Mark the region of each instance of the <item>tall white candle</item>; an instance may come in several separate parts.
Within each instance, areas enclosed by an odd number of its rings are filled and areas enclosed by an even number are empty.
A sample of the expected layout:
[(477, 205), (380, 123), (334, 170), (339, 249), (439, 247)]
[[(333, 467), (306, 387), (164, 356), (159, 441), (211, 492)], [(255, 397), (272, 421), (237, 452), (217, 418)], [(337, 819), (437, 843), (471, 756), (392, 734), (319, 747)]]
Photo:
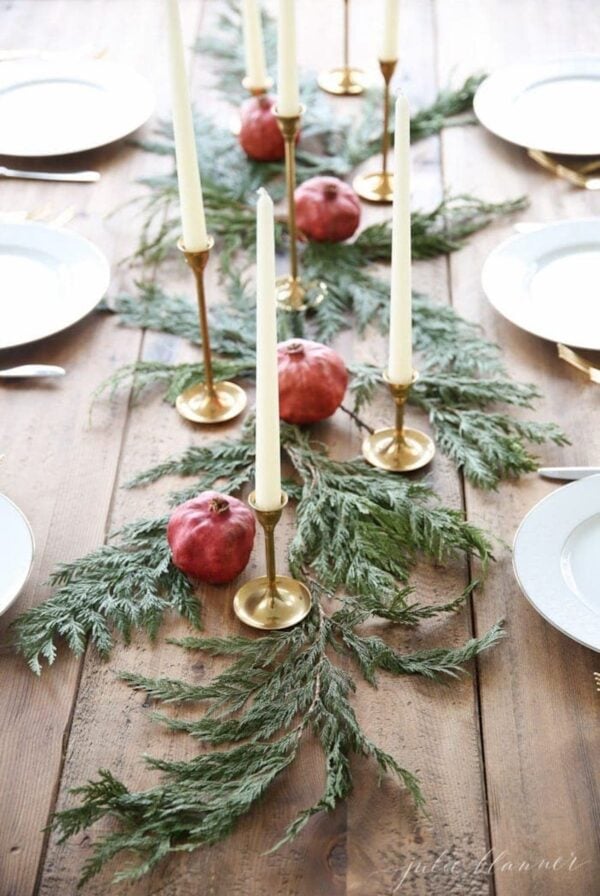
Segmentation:
[(399, 93), (395, 106), (394, 173), (392, 232), (391, 291), (388, 376), (393, 383), (406, 385), (412, 381), (412, 306), (411, 283), (411, 224), (410, 201), (410, 119), (408, 103), (405, 97)]
[(180, 200), (184, 247), (189, 251), (200, 251), (207, 248), (208, 242), (199, 169), (189, 94), (178, 0), (165, 0), (169, 51), (169, 64), (171, 80), (172, 111), (178, 181)]
[(300, 110), (296, 51), (295, 0), (279, 0), (278, 15), (278, 84), (277, 111), (279, 115), (292, 117), (298, 115)]
[(398, 57), (398, 35), (399, 13), (398, 0), (383, 0), (383, 27), (382, 38), (379, 55), (380, 61), (395, 61)]
[(256, 382), (256, 445), (255, 498), (256, 506), (262, 510), (275, 510), (281, 503), (280, 436), (278, 382), (276, 305), (275, 290), (275, 260), (273, 203), (268, 193), (261, 187), (257, 207), (257, 297)]
[(243, 26), (246, 66), (246, 76), (250, 87), (257, 89), (267, 89), (267, 76), (261, 22), (260, 9), (257, 0), (243, 0), (242, 5)]

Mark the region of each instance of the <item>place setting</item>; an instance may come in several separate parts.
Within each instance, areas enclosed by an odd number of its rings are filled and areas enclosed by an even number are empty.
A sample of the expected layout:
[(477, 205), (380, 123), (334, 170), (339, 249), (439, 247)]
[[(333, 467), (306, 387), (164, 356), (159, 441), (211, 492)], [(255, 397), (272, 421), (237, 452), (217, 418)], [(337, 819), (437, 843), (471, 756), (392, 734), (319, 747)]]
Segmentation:
[[(137, 130), (151, 117), (154, 107), (154, 93), (148, 81), (128, 66), (72, 53), (21, 49), (0, 52), (0, 156), (10, 157), (13, 164), (35, 160), (35, 169), (0, 165), (0, 178), (66, 183), (94, 184), (100, 180), (99, 172), (91, 170), (42, 170), (41, 160), (46, 159), (50, 169), (60, 157), (82, 153), (122, 139)], [(110, 265), (103, 251), (68, 226), (77, 210), (67, 207), (56, 215), (45, 211), (0, 213), (0, 279), (3, 285), (3, 298), (0, 302), (0, 350), (13, 349), (44, 339), (68, 328), (89, 314), (105, 296), (110, 280)], [(5, 495), (0, 495), (0, 614), (16, 600), (27, 580), (34, 555), (34, 539), (29, 523), (20, 509)], [(61, 380), (67, 371), (61, 366), (42, 363), (0, 364), (0, 384)]]
[[(511, 323), (534, 336), (556, 344), (558, 357), (586, 375), (591, 383), (600, 383), (600, 370), (578, 351), (600, 352), (600, 218), (592, 217), (516, 225), (517, 233), (500, 244), (486, 257), (481, 274), (482, 289), (494, 309)], [(596, 116), (588, 114), (600, 97), (600, 57), (575, 57), (546, 62), (512, 65), (493, 74), (480, 85), (474, 99), (475, 114), (488, 130), (505, 140), (526, 148), (531, 159), (574, 186), (591, 190), (600, 189), (600, 178), (593, 176), (600, 167), (600, 129)], [(563, 633), (596, 651), (600, 650), (599, 554), (595, 548), (600, 517), (599, 467), (541, 467), (538, 474), (550, 480), (572, 482), (544, 498), (526, 515), (515, 536), (513, 558), (515, 574), (523, 593), (542, 616)]]
[(600, 123), (592, 112), (600, 100), (600, 56), (574, 56), (569, 58), (515, 64), (498, 70), (485, 79), (477, 90), (473, 105), (474, 111), (481, 124), (498, 137), (526, 149), (529, 158), (546, 170), (580, 188), (594, 191), (600, 189)]

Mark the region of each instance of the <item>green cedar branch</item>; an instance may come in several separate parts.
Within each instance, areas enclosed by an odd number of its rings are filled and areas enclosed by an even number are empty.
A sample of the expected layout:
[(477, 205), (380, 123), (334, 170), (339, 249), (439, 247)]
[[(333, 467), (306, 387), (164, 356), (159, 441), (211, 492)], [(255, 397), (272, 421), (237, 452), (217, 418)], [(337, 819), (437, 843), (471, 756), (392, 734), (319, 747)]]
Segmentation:
[(374, 684), (377, 670), (397, 675), (455, 676), (468, 661), (495, 644), (502, 635), (501, 625), (459, 647), (437, 648), (404, 655), (388, 647), (382, 639), (357, 636), (342, 610), (331, 617), (324, 615), (318, 588), (309, 617), (295, 629), (255, 639), (241, 638), (186, 639), (185, 649), (204, 650), (211, 654), (238, 658), (204, 687), (173, 679), (152, 679), (133, 673), (121, 673), (121, 679), (159, 704), (184, 703), (199, 704), (204, 711), (198, 719), (184, 722), (155, 712), (155, 719), (215, 747), (184, 762), (146, 757), (147, 765), (163, 774), (161, 783), (147, 791), (132, 792), (108, 770), (101, 770), (97, 779), (70, 791), (80, 798), (79, 805), (58, 812), (52, 822), (62, 841), (101, 820), (111, 817), (114, 829), (99, 836), (84, 867), (80, 886), (122, 852), (134, 853), (138, 862), (115, 874), (115, 882), (141, 878), (173, 851), (192, 851), (202, 845), (214, 843), (228, 835), (240, 817), (261, 799), (272, 783), (295, 760), (302, 739), (309, 731), (320, 741), (326, 773), (324, 791), (315, 804), (300, 812), (290, 823), (273, 850), (295, 837), (314, 814), (332, 809), (351, 794), (353, 785), (350, 761), (354, 754), (372, 758), (381, 773), (394, 775), (409, 791), (418, 809), (425, 803), (417, 778), (364, 735), (350, 702), (355, 685), (349, 673), (335, 664), (329, 654), (350, 653), (367, 680)]
[(89, 640), (103, 657), (107, 657), (113, 647), (115, 630), (128, 643), (133, 628), (144, 629), (151, 639), (155, 638), (165, 613), (173, 609), (197, 628), (200, 624), (200, 609), (190, 581), (171, 563), (171, 554), (166, 538), (167, 516), (130, 523), (114, 535), (116, 542), (111, 542), (72, 562), (59, 565), (50, 578), (49, 583), (53, 590), (51, 597), (18, 617), (12, 625), (16, 647), (37, 675), (41, 674), (41, 661), (45, 659), (50, 666), (56, 658), (56, 639), (63, 639), (76, 656), (82, 655)]

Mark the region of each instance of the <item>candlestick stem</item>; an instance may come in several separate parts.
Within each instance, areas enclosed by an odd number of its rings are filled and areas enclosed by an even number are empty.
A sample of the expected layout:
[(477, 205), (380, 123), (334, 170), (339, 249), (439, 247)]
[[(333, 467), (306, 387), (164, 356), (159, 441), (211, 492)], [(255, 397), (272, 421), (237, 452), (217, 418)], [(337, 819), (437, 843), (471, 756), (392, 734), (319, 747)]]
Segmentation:
[(248, 497), (248, 502), (254, 511), (257, 519), (264, 532), (266, 567), (267, 574), (248, 582), (239, 589), (234, 598), (233, 608), (239, 619), (246, 624), (259, 629), (274, 630), (287, 628), (298, 623), (309, 613), (311, 606), (310, 592), (304, 584), (288, 576), (277, 575), (276, 570), (275, 545), (275, 530), (288, 499), (286, 494), (282, 493), (280, 507), (270, 510), (263, 510), (256, 506), (256, 496), (254, 492)]
[(267, 580), (267, 591), (271, 601), (271, 607), (275, 599), (279, 598), (276, 581), (275, 540), (274, 538), (275, 526), (282, 511), (278, 511), (277, 519), (273, 520), (269, 520), (270, 514), (263, 512), (258, 512), (262, 518), (260, 522), (263, 528), (265, 536), (265, 549)]
[(284, 140), (285, 154), (285, 171), (287, 206), (287, 219), (290, 247), (290, 274), (276, 279), (276, 298), (279, 309), (290, 311), (300, 311), (309, 307), (316, 307), (325, 297), (328, 288), (323, 282), (304, 283), (299, 275), (298, 250), (297, 243), (298, 239), (295, 204), (296, 172), (295, 151), (296, 139), (299, 132), (301, 117), (304, 111), (302, 106), (297, 116), (283, 116), (274, 111)]
[(228, 382), (214, 383), (210, 337), (207, 313), (204, 276), (210, 253), (215, 241), (209, 236), (206, 249), (195, 251), (187, 251), (181, 239), (178, 245), (194, 275), (198, 307), (203, 358), (204, 382), (194, 385), (183, 392), (176, 398), (176, 408), (181, 415), (190, 421), (205, 424), (223, 422), (236, 416), (245, 408), (247, 400), (245, 392), (236, 384)]
[(290, 244), (290, 274), (293, 279), (297, 279), (298, 275), (297, 235), (295, 201), (294, 196), (296, 185), (295, 140), (299, 128), (300, 116), (296, 118), (279, 119), (280, 125), (284, 139), (285, 149), (285, 165), (286, 191), (288, 210), (288, 225)]
[(382, 171), (359, 175), (354, 179), (353, 184), (355, 190), (359, 196), (367, 201), (377, 203), (391, 203), (393, 199), (393, 173), (388, 171), (388, 162), (390, 142), (389, 125), (390, 103), (390, 86), (397, 64), (397, 60), (379, 60), (380, 68), (384, 82), (383, 101), (383, 128), (381, 149), (382, 163)]
[(212, 368), (212, 360), (208, 322), (206, 307), (206, 300), (204, 284), (204, 273), (209, 259), (210, 251), (214, 244), (212, 238), (206, 250), (194, 252), (188, 252), (181, 246), (187, 263), (193, 271), (195, 280), (203, 357), (205, 386), (209, 395), (214, 396), (215, 392)]
[(390, 103), (389, 99), (390, 89), (390, 82), (397, 62), (388, 62), (380, 61), (380, 66), (384, 79), (384, 111), (383, 124), (382, 147), (382, 166), (384, 177), (388, 177), (388, 163), (389, 145), (390, 141), (389, 136), (389, 121)]
[(395, 404), (395, 424), (393, 428), (378, 430), (367, 437), (363, 443), (363, 455), (368, 462), (381, 469), (391, 472), (408, 472), (419, 469), (427, 464), (434, 458), (435, 446), (429, 436), (417, 429), (407, 428), (404, 424), (405, 407), (412, 385), (416, 382), (418, 375), (415, 370), (410, 384), (396, 384), (391, 382), (385, 372), (382, 377), (388, 385)]
[(343, 68), (347, 73), (349, 69), (349, 0), (344, 0), (343, 32)]

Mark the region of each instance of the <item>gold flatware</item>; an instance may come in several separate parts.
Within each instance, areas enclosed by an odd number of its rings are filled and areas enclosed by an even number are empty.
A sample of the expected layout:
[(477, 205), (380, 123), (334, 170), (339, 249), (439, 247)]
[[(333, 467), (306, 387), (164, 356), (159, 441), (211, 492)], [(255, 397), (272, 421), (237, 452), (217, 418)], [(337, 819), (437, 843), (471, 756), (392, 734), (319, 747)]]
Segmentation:
[(45, 205), (29, 211), (19, 210), (15, 210), (8, 212), (0, 211), (0, 221), (17, 222), (28, 221), (42, 223), (52, 227), (63, 227), (73, 219), (77, 213), (76, 206), (69, 206), (57, 213), (50, 205)]
[(543, 168), (551, 172), (556, 176), (566, 180), (575, 186), (589, 190), (600, 190), (600, 177), (588, 176), (600, 170), (600, 160), (595, 160), (588, 162), (577, 168), (572, 168), (558, 162), (546, 153), (540, 150), (532, 149), (528, 149), (527, 152), (529, 157)]
[(596, 367), (586, 359), (564, 344), (558, 343), (557, 348), (559, 358), (563, 360), (575, 368), (586, 374), (591, 382), (600, 384), (600, 369)]

